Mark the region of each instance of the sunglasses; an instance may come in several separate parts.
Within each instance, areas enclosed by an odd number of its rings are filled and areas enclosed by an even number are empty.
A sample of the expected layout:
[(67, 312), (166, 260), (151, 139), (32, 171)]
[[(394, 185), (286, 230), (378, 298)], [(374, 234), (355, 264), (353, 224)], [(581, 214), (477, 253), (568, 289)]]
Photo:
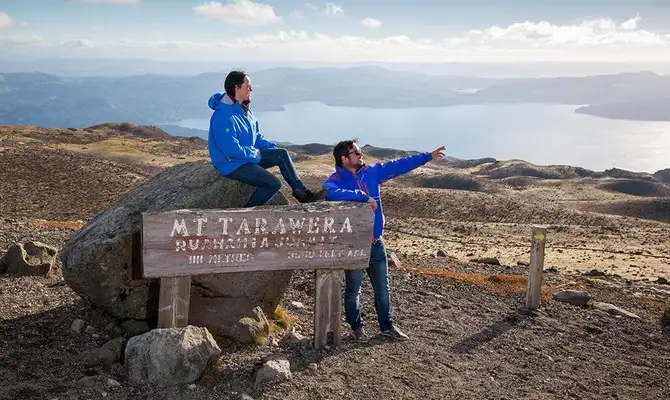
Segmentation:
[(357, 156), (361, 156), (362, 154), (362, 152), (358, 151), (352, 151), (348, 153), (348, 155), (352, 155), (353, 154)]

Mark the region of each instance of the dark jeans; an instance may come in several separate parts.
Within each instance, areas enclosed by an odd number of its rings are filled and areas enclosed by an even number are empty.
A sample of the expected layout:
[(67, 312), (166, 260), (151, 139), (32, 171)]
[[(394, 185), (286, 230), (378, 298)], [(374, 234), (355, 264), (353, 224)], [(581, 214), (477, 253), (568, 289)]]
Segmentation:
[[(367, 270), (374, 292), (374, 302), (381, 331), (390, 329), (393, 325), (388, 274), (388, 262), (386, 250), (383, 242), (380, 238), (371, 245), (371, 253)], [(350, 270), (345, 272), (346, 282), (344, 300), (346, 319), (347, 323), (355, 330), (364, 325), (361, 315), (360, 306), (360, 295), (363, 277), (363, 270)]]
[(288, 184), (292, 189), (295, 197), (303, 197), (307, 190), (300, 178), (291, 158), (287, 150), (282, 148), (260, 149), (261, 158), (259, 164), (249, 163), (245, 164), (239, 167), (229, 174), (228, 177), (248, 184), (258, 188), (251, 197), (246, 206), (251, 207), (265, 204), (280, 190), (281, 184), (278, 178), (265, 169), (277, 166), (279, 166), (282, 175)]

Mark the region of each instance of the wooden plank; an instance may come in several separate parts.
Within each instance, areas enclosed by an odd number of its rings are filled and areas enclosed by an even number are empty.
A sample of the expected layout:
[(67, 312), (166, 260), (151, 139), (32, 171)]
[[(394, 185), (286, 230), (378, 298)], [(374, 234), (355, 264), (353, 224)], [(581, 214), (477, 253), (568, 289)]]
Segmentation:
[(157, 327), (160, 328), (185, 327), (188, 323), (188, 318), (190, 298), (191, 276), (183, 277), (161, 278), (159, 297), (159, 305)]
[[(314, 349), (321, 349), (327, 345), (340, 346), (341, 342), (341, 326), (342, 290), (343, 270), (316, 270), (315, 289), (314, 332)], [(332, 334), (332, 341), (329, 342), (329, 334)]]
[(364, 268), (368, 262), (374, 215), (368, 203), (344, 202), (319, 202), (298, 205), (274, 206), (220, 210), (179, 210), (157, 213), (142, 213), (142, 274), (143, 278), (170, 277), (216, 273), (262, 271), (289, 269), (353, 269)]
[(540, 305), (541, 291), (541, 287), (543, 278), (544, 260), (544, 254), (546, 238), (547, 228), (539, 226), (532, 226), (532, 238), (530, 262), (528, 285), (527, 290), (526, 307), (530, 309), (538, 309)]

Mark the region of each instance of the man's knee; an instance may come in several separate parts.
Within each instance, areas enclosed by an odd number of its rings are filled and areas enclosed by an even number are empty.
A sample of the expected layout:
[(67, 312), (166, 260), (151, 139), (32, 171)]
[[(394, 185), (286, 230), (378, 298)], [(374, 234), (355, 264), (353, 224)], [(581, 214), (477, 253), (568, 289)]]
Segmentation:
[(280, 190), (281, 186), (281, 182), (278, 178), (273, 175), (272, 174), (270, 179), (270, 176), (267, 181), (264, 183), (263, 187), (267, 188), (268, 190), (272, 190), (273, 192), (277, 192)]
[(289, 153), (287, 149), (283, 148), (277, 148), (276, 151), (278, 156), (282, 158), (284, 160), (291, 160), (290, 154)]

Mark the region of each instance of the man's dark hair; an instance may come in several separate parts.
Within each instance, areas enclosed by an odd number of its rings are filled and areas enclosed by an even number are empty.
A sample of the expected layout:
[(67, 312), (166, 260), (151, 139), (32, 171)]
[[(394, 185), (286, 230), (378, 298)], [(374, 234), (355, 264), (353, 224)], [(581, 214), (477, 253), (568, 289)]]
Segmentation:
[(357, 143), (358, 139), (351, 139), (347, 140), (341, 141), (335, 145), (333, 152), (334, 159), (337, 166), (342, 166), (342, 162), (341, 157), (348, 157), (350, 151), (353, 147), (354, 143)]
[(248, 75), (246, 72), (239, 70), (235, 70), (228, 73), (224, 83), (224, 87), (225, 91), (231, 99), (235, 99), (235, 88), (243, 84), (244, 82), (244, 78)]

